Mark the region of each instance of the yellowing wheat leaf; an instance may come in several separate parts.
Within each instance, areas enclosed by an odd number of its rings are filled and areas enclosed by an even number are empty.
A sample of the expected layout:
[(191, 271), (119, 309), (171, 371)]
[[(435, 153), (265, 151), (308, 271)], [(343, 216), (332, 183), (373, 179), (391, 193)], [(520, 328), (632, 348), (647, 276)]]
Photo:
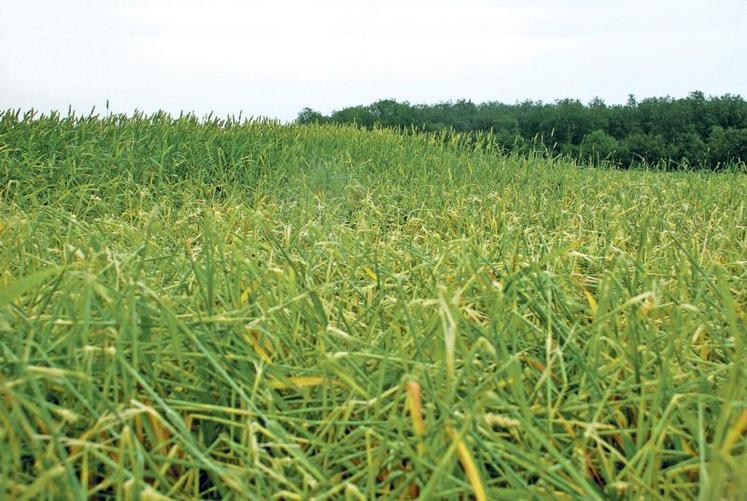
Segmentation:
[(414, 431), (417, 436), (419, 441), (417, 445), (418, 452), (422, 457), (425, 452), (425, 447), (423, 441), (423, 437), (425, 433), (425, 425), (422, 413), (422, 408), (421, 387), (418, 382), (412, 380), (406, 383), (407, 399), (409, 409)]
[(725, 454), (728, 454), (734, 445), (741, 437), (747, 429), (747, 409), (743, 409), (736, 421), (734, 425), (729, 431), (722, 445), (721, 451)]
[(322, 384), (327, 380), (320, 376), (302, 376), (296, 377), (288, 378), (288, 382), (277, 380), (269, 381), (269, 387), (276, 389), (285, 389), (295, 387), (304, 387), (317, 386)]
[(251, 344), (255, 351), (266, 363), (271, 364), (272, 360), (271, 356), (272, 350), (268, 342), (264, 341), (262, 334), (252, 329), (247, 329), (248, 333), (244, 335), (245, 340)]
[(456, 441), (456, 448), (459, 459), (473, 489), (476, 501), (487, 501), (486, 493), (477, 468), (469, 450), (462, 439), (451, 427), (447, 427), (447, 431), (451, 438)]
[(596, 317), (598, 306), (597, 302), (593, 296), (588, 290), (584, 289), (584, 293), (586, 297), (588, 303), (591, 309), (592, 315)]
[(240, 296), (240, 303), (242, 306), (247, 304), (251, 291), (251, 289), (247, 287), (243, 291)]
[(376, 281), (378, 280), (378, 276), (377, 275), (372, 269), (368, 267), (364, 267), (363, 270), (372, 280)]

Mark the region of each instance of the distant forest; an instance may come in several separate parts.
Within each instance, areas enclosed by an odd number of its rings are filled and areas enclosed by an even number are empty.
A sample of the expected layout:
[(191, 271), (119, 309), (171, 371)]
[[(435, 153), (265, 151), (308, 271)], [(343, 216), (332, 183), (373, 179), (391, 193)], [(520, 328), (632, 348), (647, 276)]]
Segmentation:
[(302, 124), (317, 123), (352, 124), (366, 128), (378, 126), (414, 131), (443, 132), (445, 137), (457, 132), (466, 137), (480, 137), (483, 144), (487, 132), (492, 147), (498, 146), (505, 152), (542, 152), (552, 155), (568, 156), (584, 161), (609, 163), (625, 167), (640, 164), (654, 165), (667, 168), (697, 168), (718, 169), (728, 165), (747, 162), (747, 102), (739, 95), (707, 96), (697, 90), (680, 99), (666, 97), (637, 100), (632, 94), (625, 105), (609, 105), (597, 98), (586, 104), (574, 99), (559, 100), (553, 103), (529, 101), (513, 104), (490, 102), (478, 104), (465, 100), (428, 105), (384, 100), (365, 106), (353, 106), (336, 111), (326, 116), (307, 107), (298, 114), (297, 122)]

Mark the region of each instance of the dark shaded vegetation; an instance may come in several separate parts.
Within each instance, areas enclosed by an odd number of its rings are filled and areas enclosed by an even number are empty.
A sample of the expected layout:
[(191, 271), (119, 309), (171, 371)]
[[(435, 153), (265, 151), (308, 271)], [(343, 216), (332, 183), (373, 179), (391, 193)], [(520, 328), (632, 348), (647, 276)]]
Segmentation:
[(354, 106), (335, 111), (328, 116), (306, 107), (298, 114), (297, 123), (316, 123), (355, 124), (364, 128), (379, 126), (415, 131), (455, 133), (484, 137), (482, 133), (489, 132), (491, 146), (498, 146), (505, 152), (543, 152), (553, 156), (561, 155), (595, 163), (607, 163), (625, 167), (638, 164), (655, 165), (666, 168), (695, 168), (718, 169), (747, 160), (747, 102), (739, 95), (707, 96), (698, 90), (681, 99), (668, 97), (637, 100), (632, 94), (624, 105), (609, 105), (597, 98), (586, 104), (574, 99), (565, 99), (550, 103), (527, 101), (515, 104), (492, 102), (478, 104), (464, 100), (431, 105), (382, 100), (366, 106)]

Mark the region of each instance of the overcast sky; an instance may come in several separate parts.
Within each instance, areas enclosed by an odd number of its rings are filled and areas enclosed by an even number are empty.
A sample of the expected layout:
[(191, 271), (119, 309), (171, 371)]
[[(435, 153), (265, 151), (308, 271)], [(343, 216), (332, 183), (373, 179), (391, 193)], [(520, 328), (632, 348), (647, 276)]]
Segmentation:
[(747, 96), (747, 0), (412, 0), (243, 0), (0, 0), (0, 108), (67, 109), (68, 104), (81, 111), (104, 107), (108, 97), (113, 111), (158, 110), (226, 114), (260, 115), (291, 119), (306, 105), (324, 112), (388, 97), (418, 103), (468, 98), (472, 101), (577, 98), (587, 101), (597, 95), (609, 102), (624, 102), (629, 92), (641, 97), (665, 95), (683, 96), (695, 88), (709, 94), (737, 93)]

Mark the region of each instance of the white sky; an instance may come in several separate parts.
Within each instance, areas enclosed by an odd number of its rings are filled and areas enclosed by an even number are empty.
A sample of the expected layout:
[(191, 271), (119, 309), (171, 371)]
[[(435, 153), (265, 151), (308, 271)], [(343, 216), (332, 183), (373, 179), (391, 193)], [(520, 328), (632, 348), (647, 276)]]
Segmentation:
[(641, 97), (665, 95), (683, 96), (695, 88), (709, 94), (737, 93), (747, 95), (747, 0), (411, 0), (243, 0), (0, 0), (0, 108), (73, 109), (86, 112), (94, 105), (103, 110), (107, 97), (113, 111), (158, 110), (204, 113), (258, 115), (291, 119), (306, 105), (324, 112), (389, 97), (419, 103), (463, 98), (512, 102), (529, 98), (547, 100), (572, 96), (586, 101), (597, 95), (609, 102), (624, 102), (629, 92)]

